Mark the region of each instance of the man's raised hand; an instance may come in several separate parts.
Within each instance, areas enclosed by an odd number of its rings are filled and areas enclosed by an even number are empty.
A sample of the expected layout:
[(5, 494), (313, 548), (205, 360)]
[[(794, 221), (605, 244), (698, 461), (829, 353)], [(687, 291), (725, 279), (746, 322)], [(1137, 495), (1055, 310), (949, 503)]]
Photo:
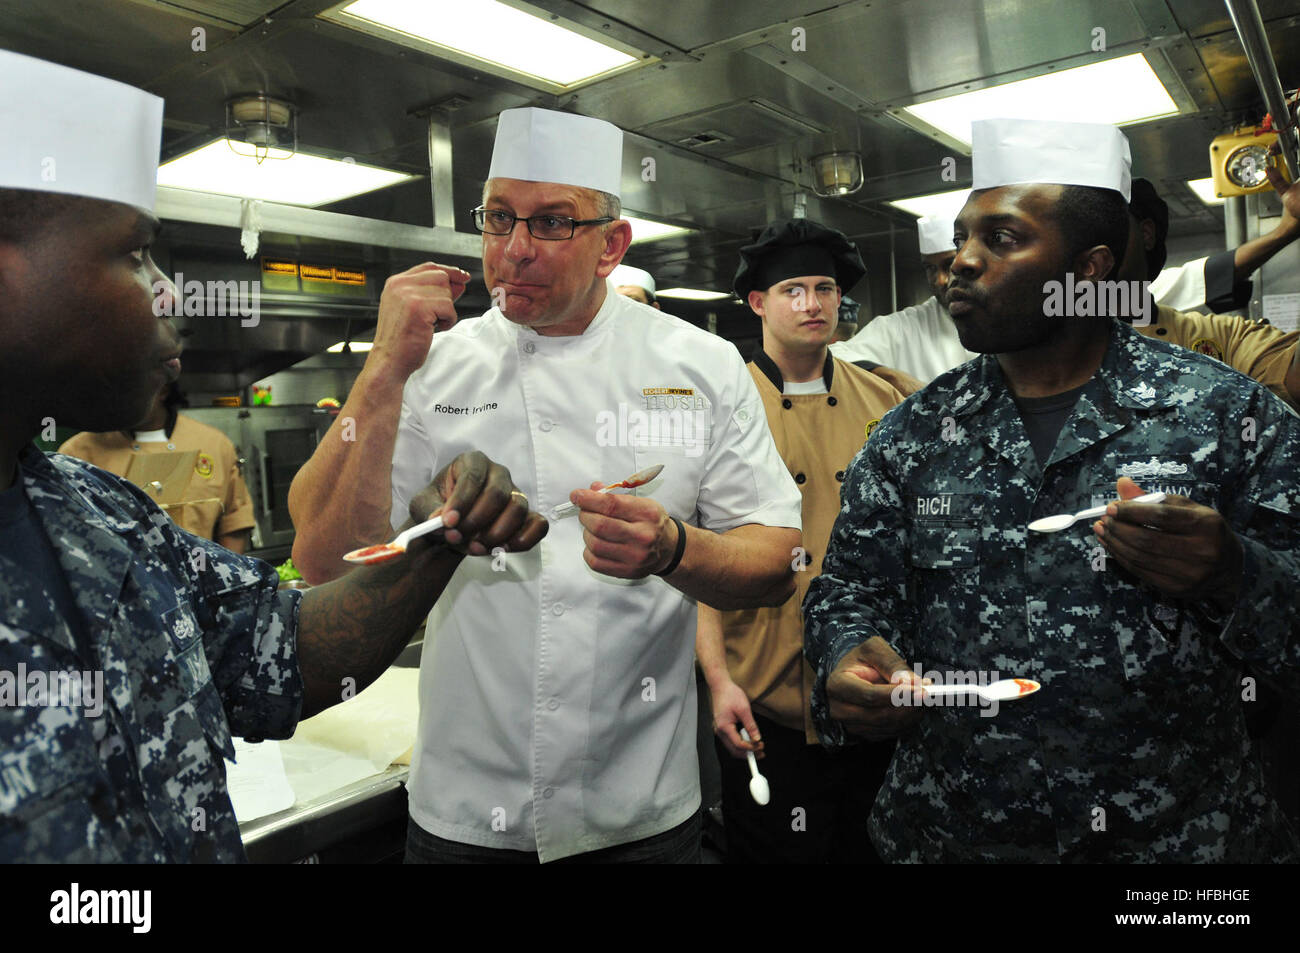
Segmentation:
[(377, 326), (369, 359), (384, 364), (396, 375), (405, 380), (426, 361), (434, 332), (449, 330), (457, 321), (454, 303), (464, 291), (471, 276), (461, 268), (425, 262), (389, 278), (381, 295)]

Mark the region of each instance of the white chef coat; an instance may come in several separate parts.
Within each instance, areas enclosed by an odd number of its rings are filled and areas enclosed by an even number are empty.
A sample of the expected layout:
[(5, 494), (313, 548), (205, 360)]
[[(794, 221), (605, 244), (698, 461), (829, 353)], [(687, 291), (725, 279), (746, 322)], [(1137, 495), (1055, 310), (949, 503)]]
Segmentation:
[(1164, 268), (1150, 285), (1149, 290), (1158, 304), (1166, 306), (1178, 311), (1200, 310), (1206, 303), (1206, 265), (1210, 259), (1202, 257), (1189, 262), (1183, 265)]
[(832, 343), (829, 350), (839, 359), (851, 362), (865, 360), (902, 371), (926, 383), (948, 370), (978, 355), (962, 347), (953, 320), (933, 295), (922, 304), (910, 306), (899, 312), (876, 317), (848, 341)]
[[(920, 305), (911, 306), (895, 313), (876, 317), (848, 341), (832, 343), (829, 350), (838, 358), (851, 362), (865, 360), (903, 371), (927, 384), (937, 376), (978, 355), (962, 347), (954, 322), (932, 295)], [(1181, 266), (1166, 267), (1150, 285), (1150, 291), (1158, 303), (1181, 311), (1203, 306), (1206, 295), (1205, 269), (1208, 259), (1200, 258)]]
[[(422, 828), (440, 837), (481, 846), (538, 852), (544, 862), (656, 835), (684, 822), (700, 806), (693, 662), (697, 604), (661, 579), (624, 580), (597, 574), (583, 560), (582, 526), (573, 515), (552, 522), (547, 537), (530, 552), (464, 559), (430, 616), (421, 666), (419, 728), (408, 787), (411, 816)], [(608, 483), (657, 463), (666, 464), (661, 476), (640, 490), (682, 520), (720, 533), (749, 523), (799, 528), (801, 495), (776, 450), (756, 387), (738, 352), (729, 342), (606, 288), (606, 300), (583, 335), (551, 338), (511, 323), (496, 309), (435, 336), (427, 362), (406, 383), (393, 467), (393, 527), (407, 520), (409, 500), (459, 453), (478, 448), (509, 469), (516, 484), (543, 515), (597, 478)], [(659, 410), (691, 413), (690, 440), (644, 422), (636, 412)]]

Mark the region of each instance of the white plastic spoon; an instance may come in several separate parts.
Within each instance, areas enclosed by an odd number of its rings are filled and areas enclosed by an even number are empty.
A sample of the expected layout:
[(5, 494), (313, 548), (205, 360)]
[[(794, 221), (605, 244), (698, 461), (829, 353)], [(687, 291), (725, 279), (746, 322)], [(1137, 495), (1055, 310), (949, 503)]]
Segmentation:
[[(664, 468), (664, 464), (658, 464), (638, 472), (618, 482), (603, 487), (598, 492), (607, 493), (615, 489), (625, 488), (629, 489), (641, 486), (654, 480)], [(566, 502), (555, 507), (551, 514), (553, 518), (558, 519), (577, 511), (579, 508), (571, 502)]]
[[(746, 754), (751, 776), (749, 787), (751, 795), (757, 804), (764, 806), (770, 802), (770, 789), (766, 778), (759, 772), (753, 751), (747, 751)], [(743, 739), (747, 742), (751, 740), (746, 729), (742, 728), (740, 732)]]
[(925, 694), (934, 697), (941, 697), (972, 693), (991, 701), (1002, 701), (1021, 698), (1040, 690), (1041, 684), (1035, 680), (1022, 678), (1002, 679), (987, 685), (927, 685), (923, 687)]
[[(1068, 514), (1056, 515), (1035, 520), (1028, 525), (1028, 530), (1045, 533), (1051, 533), (1066, 529), (1081, 520), (1098, 518), (1104, 515), (1110, 503), (1101, 506), (1090, 508), (1072, 515)], [(1124, 502), (1147, 503), (1161, 503), (1165, 498), (1166, 494), (1162, 492), (1140, 496)]]
[(363, 547), (345, 554), (343, 559), (354, 564), (371, 565), (392, 559), (405, 553), (410, 542), (418, 537), (434, 532), (443, 527), (443, 519), (441, 515), (437, 515), (402, 532), (390, 542), (371, 546)]

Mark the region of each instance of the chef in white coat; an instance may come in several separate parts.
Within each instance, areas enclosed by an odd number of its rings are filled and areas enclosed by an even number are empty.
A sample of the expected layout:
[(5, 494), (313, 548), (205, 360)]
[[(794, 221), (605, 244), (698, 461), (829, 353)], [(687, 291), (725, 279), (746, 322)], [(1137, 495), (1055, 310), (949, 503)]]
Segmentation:
[(955, 257), (953, 220), (964, 204), (970, 192), (962, 191), (942, 212), (919, 219), (917, 225), (921, 259), (932, 296), (921, 303), (892, 314), (877, 316), (849, 340), (830, 344), (830, 351), (838, 359), (853, 362), (864, 362), (902, 371), (926, 384), (945, 371), (978, 356), (962, 347), (944, 299), (951, 265)]
[[(780, 604), (793, 592), (801, 497), (774, 445), (754, 382), (731, 343), (616, 293), (608, 277), (630, 244), (630, 226), (619, 218), (622, 132), (601, 120), (528, 107), (501, 113), (483, 205), (474, 214), (483, 238), (483, 272), (495, 306), (480, 318), (455, 323), (454, 301), (469, 277), (462, 271), (426, 264), (387, 282), (374, 347), (340, 417), (357, 415), (352, 441), (332, 430), (296, 479), (290, 505), (299, 530), (293, 558), (306, 575), (329, 575), (333, 556), (388, 530), (374, 519), (376, 494), (384, 493), (396, 521), (415, 492), (463, 447), (482, 448), (506, 466), (532, 506), (553, 520), (545, 544), (528, 553), (486, 553), (464, 560), (429, 621), (422, 663), (420, 721), (409, 786), (408, 862), (698, 861), (700, 803), (693, 654), (697, 598), (723, 609)], [(658, 464), (663, 472), (633, 493), (588, 490)]]
[(618, 293), (653, 307), (657, 310), (661, 310), (656, 298), (656, 284), (652, 275), (643, 269), (621, 264), (615, 268), (610, 277)]

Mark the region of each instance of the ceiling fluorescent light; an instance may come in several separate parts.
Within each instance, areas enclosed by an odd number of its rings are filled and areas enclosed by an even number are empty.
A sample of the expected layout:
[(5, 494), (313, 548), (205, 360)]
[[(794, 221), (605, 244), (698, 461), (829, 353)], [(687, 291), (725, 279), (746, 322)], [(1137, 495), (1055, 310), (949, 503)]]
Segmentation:
[(950, 214), (955, 197), (962, 194), (968, 190), (962, 189), (889, 201), (889, 205), (919, 217), (925, 217), (938, 214)]
[(686, 228), (649, 220), (633, 216), (629, 214), (625, 214), (621, 217), (632, 225), (632, 244), (651, 242), (675, 236), (688, 234), (694, 230)]
[(412, 175), (357, 163), (319, 157), (272, 148), (265, 161), (259, 162), (247, 153), (247, 144), (235, 142), (232, 147), (243, 150), (239, 155), (232, 151), (231, 140), (219, 139), (203, 147), (169, 161), (159, 167), (157, 185), (166, 187), (221, 194), (299, 206), (316, 207), (418, 178)]
[(656, 291), (656, 297), (668, 297), (702, 301), (723, 299), (732, 297), (731, 293), (687, 288), (671, 288)]
[(1216, 194), (1215, 186), (1213, 177), (1206, 177), (1201, 179), (1189, 180), (1185, 183), (1205, 205), (1215, 206), (1224, 204), (1225, 198), (1221, 197)]
[(561, 26), (545, 11), (532, 12), (520, 2), (507, 4), (493, 0), (355, 0), (322, 14), (325, 18), (394, 42), (546, 89), (559, 92), (639, 63), (653, 61), (596, 39), (573, 25)]
[(906, 107), (903, 111), (969, 147), (971, 141), (970, 122), (981, 119), (1000, 118), (1071, 121), (1129, 125), (1177, 114), (1179, 109), (1143, 55), (1139, 53)]

